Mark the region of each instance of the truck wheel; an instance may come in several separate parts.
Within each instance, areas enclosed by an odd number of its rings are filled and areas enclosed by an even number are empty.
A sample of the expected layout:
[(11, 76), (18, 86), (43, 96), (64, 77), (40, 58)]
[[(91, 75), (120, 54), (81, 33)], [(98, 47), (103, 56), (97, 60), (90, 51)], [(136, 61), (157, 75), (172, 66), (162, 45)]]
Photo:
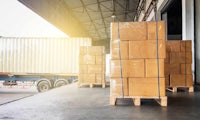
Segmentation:
[(68, 80), (63, 79), (59, 79), (55, 81), (54, 86), (54, 87), (58, 87), (63, 86), (67, 84), (69, 84)]
[(47, 81), (41, 81), (37, 84), (37, 88), (39, 92), (44, 92), (49, 90), (50, 88), (49, 82)]

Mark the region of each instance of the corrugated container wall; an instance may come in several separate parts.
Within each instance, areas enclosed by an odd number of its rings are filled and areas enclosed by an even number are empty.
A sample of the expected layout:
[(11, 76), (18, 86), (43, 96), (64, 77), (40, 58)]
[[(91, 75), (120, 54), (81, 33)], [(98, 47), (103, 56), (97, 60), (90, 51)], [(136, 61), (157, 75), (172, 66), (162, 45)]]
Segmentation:
[(77, 75), (79, 70), (78, 61), (79, 50), (80, 46), (91, 46), (92, 42), (93, 41), (89, 38), (23, 38), (5, 37), (1, 37), (0, 40), (0, 72), (8, 72), (17, 74), (32, 73), (41, 73), (62, 74)]

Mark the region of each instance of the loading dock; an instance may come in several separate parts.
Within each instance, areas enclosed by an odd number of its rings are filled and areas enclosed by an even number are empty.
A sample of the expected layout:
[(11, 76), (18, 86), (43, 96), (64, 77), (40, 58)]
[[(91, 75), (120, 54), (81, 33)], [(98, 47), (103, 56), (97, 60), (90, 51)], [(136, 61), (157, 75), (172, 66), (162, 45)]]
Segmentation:
[[(109, 106), (109, 88), (102, 89), (96, 88), (78, 88), (76, 83), (75, 83), (32, 96), (13, 102), (6, 104), (0, 106), (0, 119), (26, 119), (26, 120), (35, 118), (36, 119), (80, 119), (143, 119), (192, 119), (196, 120), (199, 119), (199, 99), (200, 101), (199, 93), (200, 87), (199, 89), (200, 66), (199, 68), (200, 57), (199, 50), (200, 46), (199, 41), (199, 10), (200, 2), (197, 0), (158, 0), (158, 16), (159, 20), (165, 20), (168, 26), (167, 39), (171, 40), (175, 39), (180, 40), (192, 40), (193, 62), (192, 73), (194, 76), (194, 93), (190, 93), (183, 91), (179, 91), (176, 93), (167, 92), (168, 100), (168, 107), (160, 107), (155, 101), (149, 100), (142, 100), (140, 107), (136, 107), (131, 101), (128, 107), (123, 105), (113, 106)], [(108, 54), (110, 50), (109, 45), (110, 37), (109, 27), (108, 23), (116, 20), (123, 21), (132, 21), (136, 20), (140, 21), (144, 20), (149, 21), (154, 20), (154, 16), (152, 4), (153, 0), (135, 0), (134, 7), (139, 11), (135, 12), (128, 8), (133, 4), (130, 0), (124, 0), (122, 4), (117, 0), (107, 0), (109, 1), (99, 0), (95, 1), (91, 0), (86, 1), (84, 0), (77, 1), (73, 0), (72, 1), (68, 0), (52, 1), (42, 1), (38, 0), (34, 1), (22, 0), (18, 0), (45, 18), (67, 33), (68, 32), (73, 36), (80, 36), (78, 35), (87, 36), (89, 33), (93, 38), (93, 45), (105, 45)], [(76, 18), (82, 13), (84, 19), (77, 18), (81, 20), (79, 22)], [(78, 26), (82, 26), (77, 31), (73, 30)], [(96, 15), (99, 9), (101, 16)], [(85, 31), (84, 24), (88, 27)], [(131, 18), (134, 12), (135, 17)], [(118, 13), (121, 9), (122, 13)], [(70, 20), (66, 18), (70, 16)], [(46, 8), (50, 11), (45, 11)], [(69, 29), (66, 28), (67, 24)], [(127, 7), (123, 7), (124, 4)], [(75, 14), (77, 15), (72, 15), (71, 13)], [(71, 24), (70, 21), (74, 21)], [(74, 12), (69, 12), (71, 10)], [(56, 15), (56, 13), (61, 13)]]
[(4, 105), (0, 106), (0, 119), (10, 119), (23, 120), (21, 119), (30, 120), (34, 119), (36, 120), (40, 120), (44, 119), (45, 120), (49, 119), (54, 120), (64, 120), (68, 119), (73, 120), (78, 120), (82, 119), (89, 120), (111, 120), (118, 119), (122, 120), (131, 119), (142, 120), (146, 120), (153, 119), (151, 120), (162, 119), (179, 119), (186, 120), (190, 119), (197, 120), (199, 119), (200, 110), (199, 105), (200, 105), (198, 101), (200, 100), (199, 93), (197, 89), (196, 90), (197, 92), (191, 94), (183, 92), (180, 92), (176, 94), (168, 93), (168, 107), (160, 107), (155, 100), (146, 100), (142, 101), (142, 106), (136, 108), (131, 102), (128, 106), (124, 106), (122, 102), (121, 105), (115, 106), (109, 106), (109, 88), (101, 89), (103, 88), (78, 88), (76, 83), (72, 84), (58, 88), (42, 93), (17, 101)]

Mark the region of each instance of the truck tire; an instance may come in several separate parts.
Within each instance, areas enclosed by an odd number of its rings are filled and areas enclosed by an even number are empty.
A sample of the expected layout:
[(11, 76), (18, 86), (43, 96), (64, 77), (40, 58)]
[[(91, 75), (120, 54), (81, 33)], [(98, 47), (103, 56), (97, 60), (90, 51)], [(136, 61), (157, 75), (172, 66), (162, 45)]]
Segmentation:
[(58, 87), (63, 86), (69, 84), (69, 81), (65, 79), (59, 79), (54, 82), (54, 87)]
[(48, 81), (41, 81), (37, 84), (37, 88), (39, 92), (44, 92), (49, 90), (50, 89), (51, 89), (50, 85)]

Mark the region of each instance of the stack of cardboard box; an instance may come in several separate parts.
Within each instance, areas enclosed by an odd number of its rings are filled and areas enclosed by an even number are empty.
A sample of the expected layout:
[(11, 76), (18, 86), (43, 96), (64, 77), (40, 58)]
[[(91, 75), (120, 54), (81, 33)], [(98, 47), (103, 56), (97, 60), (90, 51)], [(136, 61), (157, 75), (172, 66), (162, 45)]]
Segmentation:
[(166, 42), (166, 48), (167, 56), (165, 60), (165, 67), (166, 87), (192, 87), (193, 89), (193, 85), (192, 66), (192, 55), (191, 40), (170, 40)]
[[(165, 97), (165, 87), (164, 64), (164, 58), (166, 57), (165, 34), (165, 22), (159, 21), (157, 25), (158, 31), (158, 45), (157, 47), (156, 32), (156, 22), (129, 22), (111, 23), (111, 50), (110, 83), (110, 99), (122, 97), (122, 79), (124, 84), (123, 89), (125, 96), (134, 97), (140, 96), (145, 98), (154, 97), (158, 96)], [(120, 53), (121, 55), (121, 64), (120, 61)], [(159, 67), (159, 76), (158, 73), (158, 65)], [(157, 52), (158, 56), (159, 59), (157, 59)], [(122, 76), (120, 75), (122, 71)], [(157, 49), (158, 46), (158, 51)]]
[(79, 83), (78, 81), (79, 86), (86, 84), (91, 86), (89, 87), (93, 87), (93, 85), (97, 84), (102, 85), (103, 88), (105, 88), (105, 82), (106, 84), (105, 77), (105, 71), (106, 73), (105, 66), (105, 47), (103, 46), (81, 46), (80, 48), (79, 65)]

